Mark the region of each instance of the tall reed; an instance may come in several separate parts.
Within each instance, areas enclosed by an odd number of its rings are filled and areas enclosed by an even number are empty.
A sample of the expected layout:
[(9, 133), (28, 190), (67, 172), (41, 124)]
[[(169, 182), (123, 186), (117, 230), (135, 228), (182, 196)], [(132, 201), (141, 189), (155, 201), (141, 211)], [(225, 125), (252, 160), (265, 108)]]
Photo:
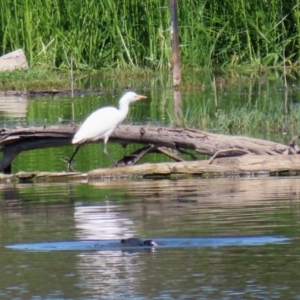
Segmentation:
[[(79, 69), (128, 68), (146, 67), (153, 69), (162, 69), (170, 67), (170, 34), (169, 1), (163, 0), (149, 0), (145, 1), (133, 0), (69, 0), (0, 0), (0, 55), (18, 48), (24, 48), (31, 65), (40, 65), (61, 68), (69, 68), (71, 53), (74, 59), (74, 67)], [(238, 65), (271, 66), (279, 66), (283, 64), (298, 65), (300, 54), (300, 0), (278, 0), (260, 1), (230, 0), (218, 1), (178, 0), (182, 64), (186, 67), (205, 66), (229, 66), (234, 67)]]

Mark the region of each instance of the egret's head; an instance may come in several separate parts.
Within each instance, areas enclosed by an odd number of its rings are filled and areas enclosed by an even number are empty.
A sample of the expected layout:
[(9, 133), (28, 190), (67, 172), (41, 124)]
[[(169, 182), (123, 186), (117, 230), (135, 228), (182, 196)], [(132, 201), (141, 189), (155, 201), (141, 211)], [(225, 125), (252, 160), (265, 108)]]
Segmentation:
[(125, 103), (129, 104), (129, 103), (137, 101), (142, 99), (146, 99), (147, 97), (143, 95), (139, 95), (131, 91), (130, 92), (126, 92), (122, 97), (120, 100), (120, 105), (121, 103)]

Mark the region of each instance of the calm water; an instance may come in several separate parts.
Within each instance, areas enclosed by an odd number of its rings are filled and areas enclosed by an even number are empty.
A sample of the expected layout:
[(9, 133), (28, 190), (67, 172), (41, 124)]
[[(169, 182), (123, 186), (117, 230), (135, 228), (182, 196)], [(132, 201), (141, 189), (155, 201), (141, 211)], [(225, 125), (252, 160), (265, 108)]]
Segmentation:
[[(300, 297), (299, 277), (300, 259), (299, 230), (300, 178), (245, 178), (207, 179), (196, 178), (192, 179), (91, 182), (87, 183), (1, 184), (0, 250), (0, 267), (2, 271), (0, 286), (0, 299), (250, 299), (296, 299)], [(124, 251), (118, 248), (105, 251), (88, 249), (64, 251), (29, 251), (4, 248), (9, 244), (35, 243), (44, 242), (81, 241), (111, 239), (115, 242), (122, 237), (138, 236), (160, 240), (174, 238), (202, 238), (209, 237), (216, 240), (209, 245), (190, 247), (157, 248), (152, 250)], [(271, 243), (259, 245), (247, 243), (248, 236), (285, 236), (291, 238), (289, 242), (282, 244)], [(233, 237), (237, 240), (228, 246), (222, 244), (222, 238)]]
[[(199, 178), (171, 180), (115, 180), (80, 182), (17, 183), (4, 181), (0, 183), (0, 268), (1, 272), (0, 289), (0, 299), (211, 299), (300, 299), (299, 273), (300, 265), (299, 223), (300, 193), (300, 177)], [(126, 123), (172, 126), (176, 118), (173, 103), (169, 77), (159, 76), (140, 80), (106, 81), (102, 78), (83, 78), (77, 85), (87, 89), (114, 87), (114, 92), (82, 95), (72, 100), (69, 96), (24, 98), (20, 97), (0, 99), (0, 118), (3, 126), (8, 127), (36, 125), (40, 126), (81, 121), (94, 109), (109, 104), (116, 105), (124, 87), (133, 86), (135, 90), (149, 97), (149, 101), (133, 104)], [(249, 77), (249, 85), (237, 83), (229, 87), (218, 87), (218, 111), (230, 106), (242, 107), (246, 105), (267, 112), (270, 103), (283, 104), (287, 101), (296, 108), (300, 102), (299, 84), (296, 77), (290, 81), (291, 89), (288, 94), (282, 92), (283, 81), (281, 76), (276, 74), (264, 81)], [(200, 89), (189, 89), (182, 93), (181, 120), (183, 127), (188, 119), (195, 128), (229, 134), (226, 130), (216, 127), (207, 127), (201, 120), (194, 118), (204, 106), (213, 116), (216, 112), (216, 101), (211, 82), (211, 76), (197, 75)], [(13, 173), (21, 170), (64, 171), (65, 166), (60, 159), (70, 155), (74, 149), (70, 146), (22, 153), (13, 164)], [(76, 169), (83, 171), (110, 165), (103, 156), (101, 145), (84, 145), (76, 158)], [(120, 249), (118, 240), (132, 236), (152, 238), (164, 246), (153, 249)], [(242, 134), (285, 142), (295, 133), (287, 130), (268, 130), (263, 128)], [(115, 158), (135, 149), (135, 145), (123, 149), (118, 145), (108, 145), (108, 149)], [(97, 248), (104, 240), (117, 246), (107, 249)], [(186, 239), (194, 246), (176, 245), (177, 239)], [(166, 161), (166, 157), (150, 156), (147, 161)], [(289, 238), (283, 243), (275, 242), (278, 237)], [(85, 246), (79, 250), (71, 243), (80, 243)]]

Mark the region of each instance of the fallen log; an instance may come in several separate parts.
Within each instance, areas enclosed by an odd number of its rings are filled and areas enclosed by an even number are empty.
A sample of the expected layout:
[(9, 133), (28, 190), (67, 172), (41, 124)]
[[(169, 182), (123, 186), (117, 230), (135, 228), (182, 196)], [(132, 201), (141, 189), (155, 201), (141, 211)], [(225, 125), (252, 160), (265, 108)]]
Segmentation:
[[(180, 152), (186, 152), (183, 149), (193, 150), (198, 153), (209, 155), (213, 158), (205, 165), (206, 169), (210, 164), (213, 168), (209, 167), (212, 172), (225, 172), (225, 169), (230, 173), (230, 164), (225, 168), (222, 168), (216, 171), (216, 167), (215, 162), (218, 162), (220, 157), (232, 157), (243, 156), (254, 164), (255, 157), (260, 156), (268, 157), (277, 156), (281, 157), (272, 164), (277, 164), (284, 158), (288, 162), (292, 159), (288, 155), (294, 154), (293, 164), (297, 162), (297, 155), (299, 151), (294, 139), (289, 146), (274, 142), (242, 136), (231, 136), (216, 134), (190, 129), (188, 129), (142, 126), (120, 125), (112, 134), (109, 141), (126, 145), (130, 143), (137, 143), (149, 146), (149, 150), (143, 148), (145, 154), (151, 151), (158, 151), (174, 158), (175, 160), (180, 161), (181, 158), (165, 149), (167, 148), (176, 149)], [(10, 129), (3, 128), (0, 132), (0, 145), (2, 148), (3, 156), (0, 162), (0, 171), (2, 171), (11, 164), (20, 152), (29, 150), (67, 145), (71, 145), (72, 138), (78, 127), (74, 125), (59, 125), (61, 126), (38, 127)], [(123, 165), (130, 165), (136, 162), (136, 160), (127, 160), (123, 159)], [(274, 167), (269, 170), (270, 172), (281, 170), (281, 166), (278, 170)], [(294, 170), (298, 171), (297, 166), (293, 169), (288, 163), (289, 170)], [(234, 173), (236, 170), (233, 164), (231, 167)], [(114, 172), (121, 172), (120, 168), (117, 168)], [(187, 162), (179, 162), (176, 164), (183, 164)], [(136, 153), (131, 155), (136, 157)], [(187, 168), (183, 165), (182, 169)], [(137, 155), (141, 156), (139, 152)]]

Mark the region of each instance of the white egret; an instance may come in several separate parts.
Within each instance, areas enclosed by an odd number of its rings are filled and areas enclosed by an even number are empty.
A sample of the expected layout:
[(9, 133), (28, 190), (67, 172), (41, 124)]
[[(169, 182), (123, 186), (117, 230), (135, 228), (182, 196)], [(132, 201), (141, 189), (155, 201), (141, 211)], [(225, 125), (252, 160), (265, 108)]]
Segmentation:
[(137, 246), (148, 246), (153, 247), (158, 245), (152, 240), (143, 240), (139, 238), (129, 238), (127, 239), (121, 239), (121, 244), (124, 246), (134, 247)]
[(76, 144), (78, 145), (71, 157), (68, 161), (68, 170), (70, 169), (71, 163), (79, 149), (82, 144), (87, 142), (96, 141), (103, 138), (104, 144), (103, 152), (116, 164), (116, 162), (110, 155), (107, 150), (106, 145), (109, 137), (118, 125), (122, 123), (128, 114), (129, 108), (129, 104), (138, 100), (145, 99), (148, 97), (141, 95), (139, 95), (133, 92), (126, 92), (119, 101), (119, 109), (112, 107), (104, 107), (95, 111), (90, 115), (87, 118), (75, 134), (72, 140), (72, 144)]

